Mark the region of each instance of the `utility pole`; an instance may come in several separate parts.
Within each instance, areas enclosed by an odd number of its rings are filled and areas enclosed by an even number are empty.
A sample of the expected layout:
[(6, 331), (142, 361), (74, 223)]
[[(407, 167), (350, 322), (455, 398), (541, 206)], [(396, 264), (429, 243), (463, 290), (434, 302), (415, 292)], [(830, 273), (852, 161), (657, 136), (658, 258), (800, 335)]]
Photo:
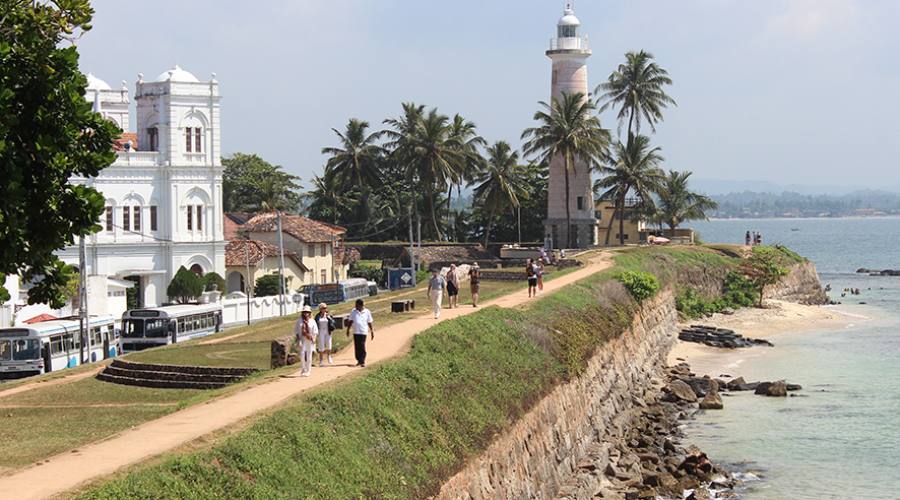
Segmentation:
[(245, 251), (246, 271), (246, 276), (244, 290), (247, 298), (246, 302), (247, 316), (247, 325), (251, 325), (251, 278), (249, 254), (250, 238), (248, 233), (246, 233)]
[(412, 207), (410, 206), (408, 210), (409, 234), (409, 253), (413, 279), (413, 289), (416, 285), (416, 268), (415, 264), (414, 241), (413, 229), (412, 214)]
[(79, 260), (80, 282), (79, 290), (80, 306), (79, 317), (80, 315), (80, 334), (81, 338), (80, 347), (80, 358), (82, 364), (87, 362), (85, 354), (90, 352), (89, 343), (89, 332), (90, 328), (88, 310), (88, 305), (86, 261), (86, 244), (84, 236), (81, 236), (79, 240)]
[(284, 267), (284, 250), (282, 226), (282, 223), (281, 210), (276, 211), (277, 217), (278, 244), (279, 248), (279, 288), (280, 292), (279, 309), (280, 315), (284, 317), (285, 311), (284, 302), (285, 298)]
[(518, 230), (518, 245), (521, 249), (522, 244), (521, 227), (521, 209), (520, 205), (517, 205)]

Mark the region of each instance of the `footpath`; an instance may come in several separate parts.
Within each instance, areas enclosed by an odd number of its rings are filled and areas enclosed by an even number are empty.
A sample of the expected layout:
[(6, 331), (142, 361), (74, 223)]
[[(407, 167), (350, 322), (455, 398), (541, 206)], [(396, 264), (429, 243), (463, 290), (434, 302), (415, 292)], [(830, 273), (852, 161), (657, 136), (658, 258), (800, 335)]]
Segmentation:
[[(125, 467), (140, 463), (225, 428), (282, 403), (292, 397), (318, 386), (366, 369), (355, 368), (352, 348), (341, 351), (334, 357), (335, 365), (319, 368), (314, 366), (311, 377), (300, 378), (298, 371), (236, 393), (176, 412), (133, 428), (110, 438), (50, 458), (40, 463), (0, 478), (0, 492), (21, 500), (54, 497), (97, 478), (106, 477)], [(524, 289), (472, 308), (470, 304), (453, 309), (444, 309), (438, 321), (428, 314), (380, 329), (375, 317), (375, 340), (367, 342), (367, 367), (407, 353), (414, 336), (440, 322), (471, 314), (485, 307), (496, 306), (507, 308), (521, 306), (531, 300)], [(609, 254), (600, 254), (582, 268), (544, 283), (544, 293), (550, 293), (612, 266)]]

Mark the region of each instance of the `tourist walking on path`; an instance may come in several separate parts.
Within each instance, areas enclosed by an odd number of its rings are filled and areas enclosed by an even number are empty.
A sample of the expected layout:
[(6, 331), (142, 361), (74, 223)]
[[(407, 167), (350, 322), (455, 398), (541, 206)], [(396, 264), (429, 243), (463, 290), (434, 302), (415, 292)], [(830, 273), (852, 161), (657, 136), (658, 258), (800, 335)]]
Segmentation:
[(311, 365), (312, 361), (312, 354), (315, 344), (316, 337), (318, 333), (318, 328), (315, 321), (311, 319), (311, 309), (308, 305), (303, 307), (300, 319), (295, 323), (294, 332), (297, 342), (300, 347), (301, 369), (301, 376), (306, 377), (310, 376)]
[(446, 281), (444, 277), (440, 275), (439, 270), (435, 268), (436, 269), (432, 269), (432, 278), (429, 280), (427, 292), (431, 301), (434, 317), (436, 319), (440, 318), (443, 296), (443, 292), (446, 285)]
[(470, 293), (471, 291), (472, 303), (473, 307), (478, 307), (478, 302), (480, 283), (480, 269), (478, 263), (474, 262), (470, 268), (469, 273)]
[(543, 285), (544, 263), (542, 259), (535, 264), (535, 268), (537, 279), (537, 291), (542, 294), (543, 291)]
[(536, 271), (535, 266), (533, 259), (528, 259), (525, 270), (528, 286), (528, 297), (530, 298), (536, 295), (537, 279)]
[(365, 367), (366, 353), (366, 338), (368, 334), (374, 342), (374, 335), (373, 318), (369, 309), (365, 308), (363, 299), (357, 299), (355, 303), (355, 307), (351, 312), (348, 317), (347, 335), (349, 336), (352, 329), (354, 344), (355, 357), (358, 367)]
[(749, 230), (746, 232), (745, 239), (745, 246), (751, 246), (751, 234)]
[(328, 364), (333, 365), (332, 350), (332, 334), (336, 327), (334, 319), (328, 312), (326, 303), (320, 303), (318, 307), (319, 311), (314, 318), (318, 329), (317, 344), (317, 349), (319, 356), (319, 366), (323, 367), (323, 358), (327, 355)]
[(459, 284), (459, 278), (457, 274), (457, 266), (452, 263), (447, 274), (447, 291), (450, 309), (458, 306)]

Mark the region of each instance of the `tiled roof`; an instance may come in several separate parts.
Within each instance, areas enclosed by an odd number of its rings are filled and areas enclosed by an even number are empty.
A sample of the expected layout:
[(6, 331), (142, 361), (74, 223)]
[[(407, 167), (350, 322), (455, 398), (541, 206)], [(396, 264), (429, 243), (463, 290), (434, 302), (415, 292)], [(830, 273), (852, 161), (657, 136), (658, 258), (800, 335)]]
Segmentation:
[(135, 151), (138, 150), (138, 145), (137, 134), (133, 132), (123, 132), (119, 138), (114, 141), (113, 146), (114, 151), (124, 151), (126, 143), (131, 142), (131, 150)]
[[(248, 259), (251, 266), (256, 266), (266, 257), (277, 257), (279, 253), (277, 246), (262, 241), (241, 239), (236, 239), (229, 242), (225, 249), (225, 255), (226, 267), (246, 266)], [(303, 263), (301, 258), (294, 252), (286, 250), (284, 254), (286, 258), (290, 259), (300, 268), (305, 271), (310, 271)]]
[(224, 237), (226, 241), (232, 241), (243, 237), (240, 233), (243, 224), (244, 224), (256, 215), (252, 213), (236, 212), (226, 212), (224, 219)]
[[(333, 242), (347, 232), (345, 228), (313, 220), (303, 216), (290, 214), (282, 214), (282, 228), (284, 233), (289, 235), (300, 241), (308, 243)], [(275, 213), (263, 213), (255, 216), (244, 224), (243, 229), (252, 232), (275, 232), (277, 228), (277, 217)]]

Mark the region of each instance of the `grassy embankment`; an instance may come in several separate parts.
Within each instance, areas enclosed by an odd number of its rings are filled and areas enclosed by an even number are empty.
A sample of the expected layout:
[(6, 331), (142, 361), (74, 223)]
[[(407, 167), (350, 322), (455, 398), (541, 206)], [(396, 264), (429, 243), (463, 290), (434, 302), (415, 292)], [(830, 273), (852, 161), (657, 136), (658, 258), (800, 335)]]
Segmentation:
[[(129, 354), (124, 359), (143, 362), (191, 365), (252, 367), (267, 370), (239, 384), (222, 389), (209, 391), (156, 389), (122, 386), (98, 381), (92, 377), (59, 385), (42, 387), (39, 383), (96, 369), (98, 365), (88, 365), (0, 386), (0, 391), (20, 384), (38, 382), (38, 386), (25, 392), (0, 398), (0, 434), (15, 436), (16, 446), (9, 448), (0, 458), (0, 473), (29, 465), (51, 456), (113, 435), (125, 429), (160, 417), (183, 408), (244, 389), (250, 384), (262, 383), (293, 368), (269, 371), (271, 339), (290, 334), (295, 317), (270, 320), (230, 329), (213, 336), (175, 345)], [(372, 310), (379, 328), (409, 319), (416, 314), (427, 314), (424, 286), (414, 289), (382, 294), (367, 301), (367, 306)], [(481, 301), (486, 301), (523, 288), (525, 282), (482, 282)], [(416, 298), (418, 307), (416, 313), (390, 314), (390, 302), (399, 298)], [(334, 336), (334, 349), (342, 349), (349, 341), (343, 334)], [(349, 313), (351, 304), (331, 305), (334, 314)], [(461, 304), (470, 304), (469, 286), (462, 286)], [(202, 344), (212, 339), (223, 339), (217, 344)], [(572, 270), (565, 270), (549, 277), (560, 276)]]
[(278, 497), (341, 498), (423, 498), (434, 493), (444, 480), (462, 467), (466, 459), (481, 452), (495, 434), (502, 431), (555, 385), (578, 374), (597, 347), (623, 331), (631, 323), (636, 304), (615, 277), (624, 270), (643, 270), (655, 274), (663, 286), (690, 287), (690, 276), (707, 273), (719, 276), (736, 266), (739, 260), (709, 248), (631, 248), (616, 255), (616, 266), (535, 301), (525, 310), (489, 308), (469, 316), (438, 324), (417, 337), (408, 356), (377, 366), (365, 374), (292, 399), (282, 409), (263, 417), (245, 429), (205, 449), (171, 457), (111, 479), (83, 493), (84, 498), (206, 498), (229, 497), (267, 498)]

